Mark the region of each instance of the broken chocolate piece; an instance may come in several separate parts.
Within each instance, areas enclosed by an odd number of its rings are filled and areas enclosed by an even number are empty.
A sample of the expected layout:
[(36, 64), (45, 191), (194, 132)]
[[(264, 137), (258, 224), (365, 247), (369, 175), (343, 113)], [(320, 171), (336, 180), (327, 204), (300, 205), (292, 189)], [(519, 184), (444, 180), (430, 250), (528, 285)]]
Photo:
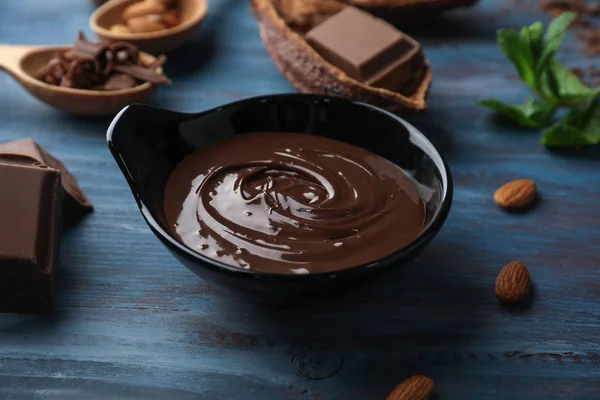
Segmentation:
[(117, 64), (114, 68), (115, 71), (127, 74), (137, 79), (144, 81), (150, 82), (156, 84), (163, 83), (170, 84), (171, 80), (166, 77), (165, 75), (156, 73), (155, 69), (148, 68), (147, 66), (133, 65), (121, 65)]
[(335, 65), (351, 77), (368, 85), (382, 88), (410, 95), (410, 85), (424, 69), (425, 58), (418, 42), (399, 31), (388, 23), (354, 7), (348, 6), (311, 30), (306, 35), (307, 42), (329, 62)]
[(0, 190), (0, 253), (0, 312), (41, 313), (48, 313), (52, 311), (54, 292), (54, 278), (61, 228), (61, 219), (62, 197), (60, 188), (61, 180), (60, 172), (29, 157), (15, 157), (0, 160), (0, 181), (4, 190)]
[(24, 139), (0, 144), (0, 162), (12, 162), (16, 159), (25, 157), (44, 164), (60, 171), (61, 175), (62, 186), (65, 194), (63, 203), (64, 209), (63, 213), (65, 220), (65, 226), (70, 224), (93, 210), (93, 206), (82, 191), (75, 179), (66, 168), (63, 163), (44, 150), (34, 141), (30, 139)]

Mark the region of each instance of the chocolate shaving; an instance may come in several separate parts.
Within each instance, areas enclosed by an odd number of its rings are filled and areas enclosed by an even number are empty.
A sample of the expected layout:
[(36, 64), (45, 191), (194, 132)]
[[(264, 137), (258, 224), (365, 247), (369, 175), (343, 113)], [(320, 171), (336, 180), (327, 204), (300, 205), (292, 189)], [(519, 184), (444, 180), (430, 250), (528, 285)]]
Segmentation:
[(73, 50), (77, 56), (82, 57), (97, 57), (101, 53), (104, 48), (100, 43), (95, 43), (88, 40), (87, 39), (81, 30), (78, 35), (78, 39), (74, 43)]
[(49, 63), (40, 70), (39, 74), (45, 82), (56, 85), (59, 85), (62, 79), (66, 74), (69, 68), (69, 63), (61, 58), (56, 57), (51, 59)]
[(136, 86), (139, 84), (137, 80), (131, 76), (126, 74), (112, 74), (106, 82), (101, 86), (94, 88), (97, 90), (119, 90), (131, 88)]
[(96, 43), (88, 40), (83, 33), (79, 31), (78, 38), (71, 49), (55, 55), (48, 64), (39, 70), (37, 74), (38, 79), (50, 84), (79, 89), (108, 90), (117, 90), (130, 88), (145, 82), (156, 84), (172, 82), (163, 74), (156, 71), (162, 66), (167, 58), (163, 55), (159, 56), (149, 65), (144, 65), (140, 58), (140, 50), (129, 42), (118, 42), (110, 44)]
[(133, 64), (135, 65), (140, 63), (139, 56), (140, 52), (138, 48), (131, 44), (126, 42), (116, 42), (108, 46), (110, 51), (115, 55), (115, 60), (117, 64)]
[(100, 66), (97, 60), (93, 58), (78, 58), (71, 63), (66, 74), (61, 81), (60, 86), (75, 88), (89, 88), (94, 83), (100, 80)]
[[(119, 64), (115, 65), (115, 71), (121, 72), (129, 75), (137, 79), (157, 84), (163, 83), (170, 84), (171, 80), (167, 78), (164, 74), (156, 72), (157, 68), (161, 66), (166, 60), (166, 57), (161, 58), (157, 58), (152, 67), (148, 66), (134, 65), (121, 65)], [(161, 63), (157, 63), (158, 60)]]

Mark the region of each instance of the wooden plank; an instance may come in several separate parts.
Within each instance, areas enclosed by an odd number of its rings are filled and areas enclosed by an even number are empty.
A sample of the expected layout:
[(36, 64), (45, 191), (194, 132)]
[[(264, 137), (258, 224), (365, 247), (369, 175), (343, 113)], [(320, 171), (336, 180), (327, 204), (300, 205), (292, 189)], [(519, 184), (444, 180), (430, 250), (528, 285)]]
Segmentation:
[[(498, 27), (517, 27), (544, 17), (533, 7), (515, 10), (510, 1), (484, 1), (473, 9), (454, 12), (424, 27), (409, 30), (423, 44), (435, 70), (430, 110), (410, 120), (434, 140), (450, 162), (456, 185), (455, 203), (447, 224), (428, 250), (396, 279), (356, 294), (354, 301), (332, 301), (317, 307), (275, 310), (233, 299), (225, 290), (205, 284), (176, 262), (145, 226), (122, 177), (105, 146), (104, 132), (110, 120), (72, 117), (55, 112), (28, 96), (8, 75), (0, 75), (0, 141), (32, 137), (65, 162), (98, 209), (66, 234), (62, 244), (57, 313), (50, 317), (0, 315), (0, 399), (125, 398), (205, 398), (317, 400), (382, 398), (405, 377), (419, 372), (434, 378), (440, 399), (588, 399), (600, 397), (599, 304), (600, 173), (598, 148), (579, 155), (550, 153), (539, 144), (539, 134), (496, 122), (475, 101), (491, 96), (508, 101), (523, 101), (528, 93), (496, 47), (494, 37)], [(166, 69), (175, 84), (160, 88), (152, 104), (184, 111), (197, 111), (248, 96), (293, 91), (266, 54), (246, 2), (223, 0), (210, 2), (209, 17), (194, 44), (170, 56)], [(2, 0), (0, 7), (0, 43), (67, 44), (86, 23), (93, 6), (85, 1)], [(502, 265), (519, 258), (529, 265), (535, 287), (533, 303), (513, 311), (500, 306), (493, 295), (494, 280)], [(492, 201), (493, 190), (505, 181), (526, 176), (537, 180), (543, 200), (532, 212), (512, 216), (498, 209)], [(587, 65), (571, 40), (561, 56), (570, 65)]]

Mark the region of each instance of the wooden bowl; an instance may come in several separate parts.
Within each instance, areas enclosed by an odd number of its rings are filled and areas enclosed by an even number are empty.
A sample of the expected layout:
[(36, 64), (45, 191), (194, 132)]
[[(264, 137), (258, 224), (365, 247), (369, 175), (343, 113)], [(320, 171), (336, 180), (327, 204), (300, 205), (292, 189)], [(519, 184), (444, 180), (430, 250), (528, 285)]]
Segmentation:
[[(34, 97), (54, 108), (68, 113), (91, 116), (106, 115), (114, 115), (125, 106), (135, 103), (143, 103), (156, 91), (156, 85), (146, 82), (132, 88), (117, 90), (105, 91), (77, 89), (51, 85), (40, 80), (36, 76), (37, 72), (52, 59), (57, 52), (63, 52), (72, 48), (69, 46), (14, 46), (0, 45), (0, 70), (6, 70)], [(140, 56), (143, 62), (148, 65), (156, 59), (148, 54), (141, 52)], [(161, 73), (163, 69), (159, 68), (157, 72)]]
[[(238, 101), (196, 114), (187, 114), (141, 105), (130, 105), (115, 117), (107, 132), (107, 140), (110, 151), (126, 179), (142, 215), (157, 238), (190, 270), (207, 281), (211, 281), (247, 298), (278, 305), (288, 303), (305, 304), (309, 300), (339, 294), (338, 290), (345, 290), (357, 296), (359, 285), (377, 280), (402, 278), (396, 274), (424, 249), (441, 229), (451, 208), (453, 188), (451, 173), (442, 156), (426, 136), (402, 119), (392, 114), (364, 103), (353, 102), (337, 97), (301, 94), (285, 94), (255, 97)], [(414, 241), (390, 255), (370, 263), (335, 271), (302, 275), (270, 273), (234, 267), (207, 257), (180, 242), (167, 222), (163, 204), (166, 182), (177, 163), (188, 153), (220, 140), (257, 131), (257, 127), (264, 132), (298, 132), (323, 136), (361, 147), (389, 160), (408, 173), (423, 192), (427, 213), (427, 223), (420, 234)]]
[(155, 32), (145, 33), (118, 33), (110, 31), (110, 27), (115, 24), (123, 24), (122, 14), (124, 9), (141, 0), (109, 0), (92, 14), (89, 21), (90, 27), (101, 40), (108, 42), (126, 41), (133, 44), (143, 50), (153, 54), (165, 53), (179, 48), (194, 35), (206, 15), (208, 7), (207, 0), (179, 0), (179, 10), (181, 23), (174, 27)]

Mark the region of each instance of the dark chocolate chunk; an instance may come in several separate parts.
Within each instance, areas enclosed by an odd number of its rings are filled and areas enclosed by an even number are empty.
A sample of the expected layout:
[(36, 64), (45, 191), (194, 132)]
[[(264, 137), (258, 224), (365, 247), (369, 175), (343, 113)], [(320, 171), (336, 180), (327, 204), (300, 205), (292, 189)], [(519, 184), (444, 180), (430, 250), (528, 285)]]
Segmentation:
[(406, 86), (423, 70), (425, 59), (420, 46), (418, 42), (399, 31), (388, 23), (354, 7), (348, 6), (308, 32), (305, 37), (308, 43), (328, 61), (338, 67), (349, 76), (368, 85), (403, 93), (407, 90)]
[(82, 191), (74, 177), (69, 172), (61, 161), (42, 149), (36, 142), (30, 139), (23, 139), (0, 144), (0, 162), (14, 162), (15, 159), (25, 157), (44, 164), (60, 171), (61, 175), (62, 186), (65, 194), (63, 204), (64, 209), (63, 213), (66, 226), (93, 210), (93, 206)]
[(52, 311), (54, 292), (54, 278), (61, 228), (61, 213), (62, 203), (60, 171), (27, 157), (15, 157), (0, 161), (0, 183), (3, 187), (0, 191), (0, 312), (47, 313)]

